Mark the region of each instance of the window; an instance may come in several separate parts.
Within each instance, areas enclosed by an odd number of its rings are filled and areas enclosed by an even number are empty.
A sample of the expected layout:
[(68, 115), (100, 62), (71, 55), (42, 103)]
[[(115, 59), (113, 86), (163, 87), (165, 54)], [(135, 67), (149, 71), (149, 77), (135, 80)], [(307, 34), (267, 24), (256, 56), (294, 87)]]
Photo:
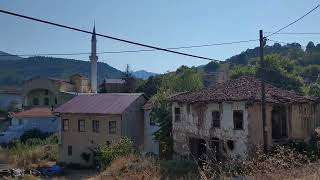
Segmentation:
[(243, 111), (239, 110), (235, 110), (234, 112), (233, 110), (233, 115), (234, 129), (238, 130), (242, 130), (243, 128)]
[(37, 106), (38, 104), (39, 106), (39, 99), (35, 97), (34, 99), (33, 97), (33, 105)]
[(116, 132), (116, 121), (109, 121), (109, 134), (115, 134)]
[(99, 132), (99, 121), (97, 120), (93, 120), (92, 123), (92, 131), (95, 132)]
[(85, 130), (85, 120), (78, 120), (78, 131), (80, 132), (84, 132)]
[(19, 119), (19, 125), (22, 125), (23, 124), (23, 120), (21, 119)]
[(67, 131), (69, 128), (69, 120), (67, 119), (63, 119), (63, 127), (62, 125), (63, 131)]
[(44, 105), (49, 105), (49, 98), (47, 97), (45, 98), (44, 99)]
[(49, 91), (47, 90), (45, 90), (45, 95), (48, 95), (49, 93)]
[(213, 153), (215, 153), (215, 155), (218, 155), (220, 152), (220, 140), (217, 138), (212, 138), (210, 141), (209, 147), (210, 147)]
[(177, 122), (181, 120), (180, 109), (181, 108), (176, 108), (174, 109), (175, 117), (175, 121)]
[(68, 156), (72, 156), (72, 146), (68, 146)]
[(55, 98), (55, 104), (58, 104), (57, 98)]
[(227, 140), (227, 146), (229, 150), (234, 150), (234, 141), (232, 140)]
[(212, 127), (219, 128), (220, 128), (220, 112), (218, 111), (213, 111), (212, 114)]

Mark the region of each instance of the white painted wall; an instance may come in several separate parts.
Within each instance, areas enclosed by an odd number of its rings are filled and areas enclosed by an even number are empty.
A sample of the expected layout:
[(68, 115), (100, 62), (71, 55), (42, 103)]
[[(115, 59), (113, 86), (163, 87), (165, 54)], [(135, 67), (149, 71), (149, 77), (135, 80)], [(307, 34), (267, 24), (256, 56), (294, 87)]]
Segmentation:
[[(219, 110), (219, 103), (212, 103), (206, 104), (206, 109), (204, 113), (204, 119), (202, 124), (198, 129), (198, 116), (194, 107), (194, 105), (181, 104), (175, 103), (172, 104), (173, 128), (174, 151), (182, 155), (188, 155), (189, 153), (188, 141), (189, 137), (194, 137), (204, 139), (208, 142), (213, 137), (221, 139), (224, 141), (225, 149), (227, 150), (227, 154), (234, 158), (246, 158), (248, 154), (248, 148), (247, 144), (248, 140), (248, 113), (245, 107), (245, 102), (222, 102), (222, 112), (220, 112), (221, 120), (220, 124), (221, 128), (212, 128), (212, 111)], [(233, 110), (243, 110), (243, 130), (234, 130), (233, 119)], [(175, 107), (180, 107), (181, 115), (181, 122), (175, 122), (174, 110)], [(227, 140), (234, 140), (234, 148), (232, 151), (228, 149), (226, 144)]]
[(11, 120), (11, 124), (5, 132), (1, 132), (0, 135), (0, 143), (7, 143), (14, 139), (19, 139), (20, 137), (24, 132), (34, 128), (40, 129), (43, 132), (58, 132), (59, 122), (57, 118), (55, 117), (50, 117), (52, 118), (46, 117), (40, 117), (38, 118), (14, 118)]
[[(39, 129), (44, 132), (57, 132), (58, 130), (58, 122), (57, 118), (53, 117), (39, 117), (37, 118), (12, 118), (11, 122), (11, 126), (17, 126), (21, 125), (23, 127), (23, 131), (25, 131), (36, 128)], [(19, 124), (19, 121), (20, 119), (22, 124)]]
[(159, 155), (159, 142), (154, 139), (154, 135), (153, 134), (157, 131), (158, 131), (160, 127), (156, 124), (154, 125), (150, 125), (150, 110), (145, 110), (144, 117), (144, 152), (146, 153), (151, 152), (155, 154)]

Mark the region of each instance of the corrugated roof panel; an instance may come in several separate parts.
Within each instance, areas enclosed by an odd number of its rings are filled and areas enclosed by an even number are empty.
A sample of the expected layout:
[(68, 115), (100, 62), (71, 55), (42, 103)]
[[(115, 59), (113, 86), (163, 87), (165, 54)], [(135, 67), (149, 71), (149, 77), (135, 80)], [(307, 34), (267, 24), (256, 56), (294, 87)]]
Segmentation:
[(104, 94), (86, 94), (77, 96), (72, 99), (59, 107), (55, 110), (55, 112), (62, 113), (83, 113), (106, 114), (122, 114), (123, 111), (132, 103), (141, 96), (144, 95), (141, 93), (108, 93)]

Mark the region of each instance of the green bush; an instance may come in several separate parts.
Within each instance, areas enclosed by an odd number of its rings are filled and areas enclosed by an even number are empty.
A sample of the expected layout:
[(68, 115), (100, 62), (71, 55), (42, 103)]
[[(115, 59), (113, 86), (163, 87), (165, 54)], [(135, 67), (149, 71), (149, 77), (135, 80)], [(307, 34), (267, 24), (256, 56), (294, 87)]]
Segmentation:
[(104, 169), (110, 165), (113, 160), (119, 157), (127, 155), (134, 152), (134, 149), (132, 141), (127, 138), (123, 138), (118, 142), (116, 143), (109, 146), (110, 145), (99, 145), (94, 155), (94, 162), (95, 166)]
[(41, 130), (37, 129), (33, 129), (29, 130), (25, 132), (24, 133), (20, 138), (20, 141), (24, 143), (29, 139), (39, 139), (43, 140), (50, 136), (52, 134), (50, 133), (42, 132)]

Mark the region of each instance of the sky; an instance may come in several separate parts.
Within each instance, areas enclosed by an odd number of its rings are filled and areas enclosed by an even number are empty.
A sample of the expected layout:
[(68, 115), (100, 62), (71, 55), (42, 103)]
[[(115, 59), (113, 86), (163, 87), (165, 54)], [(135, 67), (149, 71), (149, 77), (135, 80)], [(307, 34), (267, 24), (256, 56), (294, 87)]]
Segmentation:
[[(38, 0), (0, 0), (0, 9), (38, 18), (86, 30), (91, 31), (95, 21), (97, 33), (164, 48), (208, 44), (246, 40), (259, 38), (259, 32), (260, 28), (266, 32), (272, 32), (288, 24), (304, 14), (318, 4), (319, 0), (241, 0), (225, 0), (221, 1), (205, 0), (157, 0), (125, 0), (54, 0), (50, 1)], [(90, 52), (90, 43), (91, 35), (73, 31), (7, 15), (0, 13), (0, 50), (12, 54), (38, 54), (61, 53), (85, 53)], [(123, 71), (128, 63), (133, 70), (145, 70), (158, 73), (162, 73), (174, 70), (182, 65), (196, 66), (208, 63), (209, 61), (158, 51), (147, 52), (112, 54), (99, 54), (99, 60)], [(249, 48), (253, 48), (259, 45), (259, 41), (247, 43), (176, 50), (182, 52), (215, 59), (224, 60)], [(281, 32), (320, 32), (320, 8), (298, 22)], [(147, 49), (146, 48), (115, 41), (97, 36), (97, 52)], [(275, 35), (269, 39), (287, 42), (298, 42), (305, 46), (311, 39), (315, 43), (320, 43), (320, 35)], [(89, 61), (88, 55), (79, 55), (75, 56), (55, 56)], [(267, 43), (271, 45), (272, 41)]]

